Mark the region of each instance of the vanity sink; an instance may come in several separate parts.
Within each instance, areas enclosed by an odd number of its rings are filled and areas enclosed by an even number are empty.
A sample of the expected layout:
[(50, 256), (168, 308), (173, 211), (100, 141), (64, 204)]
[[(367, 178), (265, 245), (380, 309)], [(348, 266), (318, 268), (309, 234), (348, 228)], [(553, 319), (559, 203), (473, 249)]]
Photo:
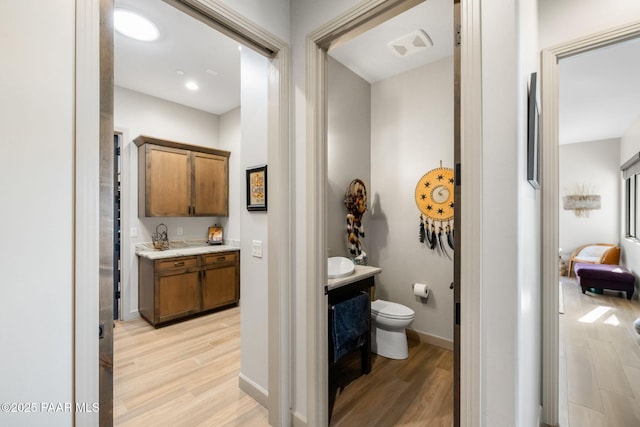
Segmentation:
[(344, 257), (329, 257), (328, 260), (328, 278), (333, 279), (345, 277), (351, 275), (355, 270), (355, 266), (352, 260)]

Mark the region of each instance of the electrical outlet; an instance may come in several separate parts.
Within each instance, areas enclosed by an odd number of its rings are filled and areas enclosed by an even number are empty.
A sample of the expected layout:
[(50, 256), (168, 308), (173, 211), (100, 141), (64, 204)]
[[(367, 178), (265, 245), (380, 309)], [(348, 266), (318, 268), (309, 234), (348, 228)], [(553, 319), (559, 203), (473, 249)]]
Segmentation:
[(259, 258), (262, 258), (262, 241), (253, 240), (252, 243), (252, 256)]
[(134, 238), (138, 236), (138, 232), (137, 227), (131, 227), (130, 232), (130, 237)]
[(177, 234), (178, 236), (182, 236), (183, 234), (183, 227), (177, 227)]

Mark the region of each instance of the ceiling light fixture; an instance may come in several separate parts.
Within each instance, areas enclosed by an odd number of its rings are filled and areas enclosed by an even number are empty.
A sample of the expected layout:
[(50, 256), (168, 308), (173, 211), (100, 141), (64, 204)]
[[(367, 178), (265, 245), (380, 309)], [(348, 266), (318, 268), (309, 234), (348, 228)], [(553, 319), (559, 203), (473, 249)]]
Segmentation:
[(199, 89), (199, 87), (197, 83), (193, 81), (189, 81), (185, 83), (185, 87), (190, 90), (193, 91), (195, 91)]
[(141, 41), (153, 41), (158, 39), (160, 34), (158, 27), (146, 17), (132, 11), (123, 9), (115, 9), (114, 14), (114, 27), (116, 31), (128, 37)]
[(417, 30), (388, 43), (388, 45), (394, 54), (400, 57), (406, 57), (417, 53), (431, 47), (433, 43), (428, 34), (422, 30)]

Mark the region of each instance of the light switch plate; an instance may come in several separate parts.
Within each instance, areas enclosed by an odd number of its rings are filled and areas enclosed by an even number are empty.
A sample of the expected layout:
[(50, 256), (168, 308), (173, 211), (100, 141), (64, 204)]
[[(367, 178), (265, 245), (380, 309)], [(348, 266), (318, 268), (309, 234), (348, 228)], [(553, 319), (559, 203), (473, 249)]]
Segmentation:
[(252, 256), (259, 258), (262, 258), (262, 241), (254, 240), (252, 242)]
[(136, 237), (138, 236), (138, 232), (137, 227), (131, 227), (130, 232), (130, 237)]
[(182, 236), (183, 234), (183, 227), (177, 227), (177, 234), (178, 236)]

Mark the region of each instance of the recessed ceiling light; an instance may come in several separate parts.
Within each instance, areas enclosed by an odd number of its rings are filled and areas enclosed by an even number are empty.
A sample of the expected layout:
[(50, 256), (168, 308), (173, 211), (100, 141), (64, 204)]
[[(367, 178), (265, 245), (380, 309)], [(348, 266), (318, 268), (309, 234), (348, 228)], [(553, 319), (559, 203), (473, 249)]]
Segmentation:
[(176, 70), (176, 74), (177, 74), (181, 76), (185, 74), (185, 72), (183, 70), (179, 69)]
[(213, 76), (217, 76), (218, 74), (219, 73), (214, 70), (210, 68), (208, 68), (207, 67), (206, 72), (209, 74)]
[(199, 87), (197, 83), (193, 81), (189, 81), (185, 83), (185, 87), (190, 90), (193, 91), (195, 91), (199, 89)]
[(114, 24), (115, 30), (124, 35), (137, 40), (144, 41), (153, 41), (159, 38), (159, 29), (155, 24), (145, 17), (129, 10), (121, 9), (115, 9), (114, 14)]

